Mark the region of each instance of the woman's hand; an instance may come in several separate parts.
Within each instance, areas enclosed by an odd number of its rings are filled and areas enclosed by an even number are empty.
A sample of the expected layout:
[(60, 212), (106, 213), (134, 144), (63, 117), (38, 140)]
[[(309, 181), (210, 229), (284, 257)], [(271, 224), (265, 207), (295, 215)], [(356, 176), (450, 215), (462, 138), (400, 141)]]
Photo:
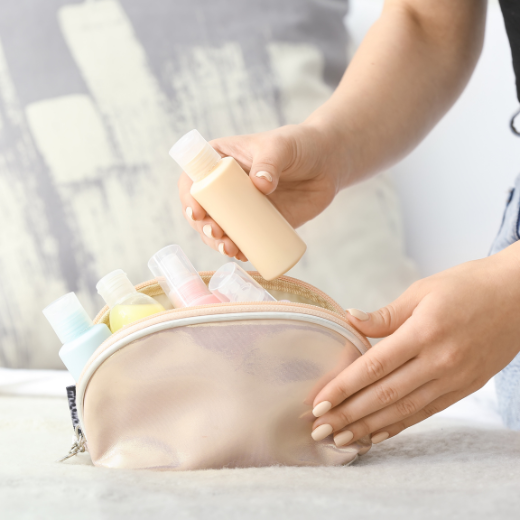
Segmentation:
[(373, 443), (380, 442), (429, 417), (479, 389), (494, 375), (506, 366), (520, 350), (520, 243), (515, 243), (500, 253), (488, 258), (466, 263), (415, 283), (400, 297), (390, 305), (370, 314), (353, 309), (349, 311), (353, 325), (369, 337), (387, 337), (347, 368), (321, 390), (314, 400), (314, 414), (319, 417), (313, 425), (313, 439), (320, 440), (334, 432), (334, 442), (341, 447), (371, 433)]
[[(289, 125), (266, 133), (218, 139), (210, 143), (224, 156), (233, 156), (249, 174), (256, 187), (266, 195), (293, 226), (297, 227), (316, 216), (328, 206), (339, 189), (361, 180), (391, 165), (418, 144), (455, 101), (469, 79), (481, 50), (485, 26), (486, 0), (468, 0), (457, 2), (446, 0), (386, 0), (380, 19), (370, 29), (334, 94), (301, 125)], [(225, 254), (245, 260), (244, 256), (222, 230), (190, 195), (191, 180), (183, 174), (178, 184), (182, 205), (189, 222), (205, 243)]]
[[(302, 124), (286, 126), (264, 133), (223, 138), (212, 141), (211, 145), (223, 156), (232, 156), (249, 175), (255, 186), (266, 195), (293, 227), (297, 227), (318, 215), (330, 204), (340, 187), (340, 177), (346, 173), (346, 168), (338, 152), (345, 147), (333, 145), (332, 138), (311, 125)], [(179, 181), (179, 192), (186, 219), (199, 234), (206, 244), (226, 255), (243, 260), (247, 260), (243, 254), (219, 226), (205, 211), (190, 194), (191, 180), (184, 172)]]

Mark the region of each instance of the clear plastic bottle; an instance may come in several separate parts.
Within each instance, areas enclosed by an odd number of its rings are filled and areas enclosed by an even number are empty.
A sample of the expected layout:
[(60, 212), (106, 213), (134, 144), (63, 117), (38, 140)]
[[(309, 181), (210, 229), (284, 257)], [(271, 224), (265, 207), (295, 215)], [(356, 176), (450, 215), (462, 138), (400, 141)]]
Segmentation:
[(43, 313), (58, 336), (63, 345), (59, 352), (59, 356), (73, 377), (77, 381), (86, 363), (94, 352), (111, 334), (109, 328), (104, 324), (94, 324), (79, 301), (74, 292), (66, 294), (53, 302), (44, 309)]
[(123, 270), (119, 269), (106, 275), (97, 283), (96, 288), (98, 292), (110, 308), (110, 315), (109, 319), (111, 331), (114, 333), (124, 326), (151, 315), (164, 311), (164, 307), (151, 297), (137, 291), (132, 284)]
[(209, 290), (222, 302), (232, 302), (277, 301), (274, 297), (259, 284), (243, 269), (237, 264), (233, 262), (228, 262), (218, 269), (212, 277), (209, 283)]
[(187, 307), (208, 304), (220, 303), (220, 300), (211, 293), (179, 245), (171, 245), (165, 247), (152, 256), (148, 263), (148, 267), (157, 279), (163, 290), (175, 308)]
[(271, 280), (284, 274), (298, 262), (306, 250), (306, 245), (287, 221), (273, 205), (266, 196), (257, 189), (249, 177), (235, 160), (231, 157), (222, 158), (200, 134), (197, 130), (192, 130), (178, 141), (170, 151), (170, 155), (184, 170), (193, 181), (190, 193), (222, 228), (266, 280)]

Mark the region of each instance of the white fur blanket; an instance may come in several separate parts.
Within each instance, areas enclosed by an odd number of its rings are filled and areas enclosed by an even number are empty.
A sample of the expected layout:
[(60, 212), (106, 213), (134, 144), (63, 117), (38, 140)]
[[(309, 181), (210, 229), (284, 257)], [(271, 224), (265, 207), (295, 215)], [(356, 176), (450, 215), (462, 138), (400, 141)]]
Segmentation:
[(67, 452), (70, 445), (71, 427), (66, 399), (56, 397), (2, 396), (0, 400), (0, 518), (10, 520), (39, 518), (56, 520), (109, 519), (257, 519), (392, 519), (436, 519), (440, 518), (497, 519), (520, 518), (520, 433), (451, 419), (433, 418), (378, 446), (351, 466), (335, 468), (309, 468), (275, 467), (252, 469), (199, 471), (182, 473), (99, 469), (90, 465), (87, 456), (62, 464), (54, 462)]

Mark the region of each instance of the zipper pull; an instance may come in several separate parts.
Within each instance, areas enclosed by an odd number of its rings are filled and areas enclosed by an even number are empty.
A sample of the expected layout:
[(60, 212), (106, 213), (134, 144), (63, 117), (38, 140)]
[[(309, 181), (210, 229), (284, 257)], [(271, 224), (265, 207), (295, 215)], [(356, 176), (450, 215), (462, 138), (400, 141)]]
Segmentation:
[(85, 452), (86, 448), (86, 440), (78, 424), (74, 430), (73, 443), (70, 449), (68, 454), (56, 462), (63, 462), (71, 457), (75, 456), (79, 453)]

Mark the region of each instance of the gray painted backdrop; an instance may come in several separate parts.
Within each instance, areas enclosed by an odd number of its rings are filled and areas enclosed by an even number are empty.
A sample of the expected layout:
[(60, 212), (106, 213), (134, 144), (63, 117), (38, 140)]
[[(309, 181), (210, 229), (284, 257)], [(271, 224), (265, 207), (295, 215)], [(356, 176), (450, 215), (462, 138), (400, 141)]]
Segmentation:
[(75, 291), (92, 315), (102, 306), (93, 286), (106, 271), (121, 267), (137, 282), (151, 277), (145, 265), (150, 255), (168, 243), (181, 243), (199, 269), (214, 268), (224, 261), (201, 244), (183, 220), (177, 198), (176, 180), (178, 172), (166, 153), (174, 140), (195, 126), (208, 138), (266, 130), (288, 122), (298, 122), (329, 95), (345, 70), (347, 39), (343, 23), (347, 5), (345, 0), (102, 0), (81, 2), (68, 0), (18, 0), (0, 5), (0, 365), (15, 367), (60, 367), (57, 339), (41, 315), (41, 309), (64, 292)]

